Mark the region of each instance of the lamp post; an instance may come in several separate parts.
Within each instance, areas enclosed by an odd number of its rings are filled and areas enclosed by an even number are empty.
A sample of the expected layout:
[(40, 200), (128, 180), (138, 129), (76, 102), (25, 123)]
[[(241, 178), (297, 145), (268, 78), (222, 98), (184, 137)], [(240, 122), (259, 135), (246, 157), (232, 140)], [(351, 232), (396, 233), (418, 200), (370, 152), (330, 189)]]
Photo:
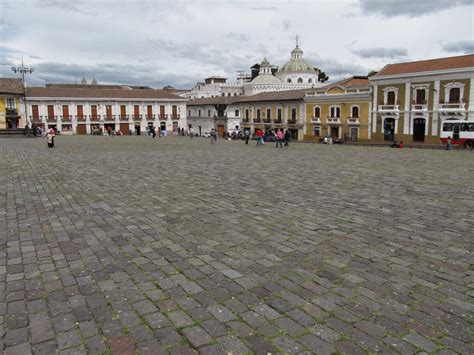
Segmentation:
[(25, 117), (27, 125), (28, 131), (28, 135), (30, 134), (29, 130), (31, 127), (31, 121), (28, 116), (27, 111), (27, 105), (26, 90), (25, 73), (30, 73), (30, 74), (34, 72), (34, 68), (28, 68), (24, 67), (23, 60), (23, 56), (22, 58), (21, 67), (11, 67), (11, 68), (14, 73), (20, 73), (22, 74), (22, 78), (24, 97), (24, 107)]

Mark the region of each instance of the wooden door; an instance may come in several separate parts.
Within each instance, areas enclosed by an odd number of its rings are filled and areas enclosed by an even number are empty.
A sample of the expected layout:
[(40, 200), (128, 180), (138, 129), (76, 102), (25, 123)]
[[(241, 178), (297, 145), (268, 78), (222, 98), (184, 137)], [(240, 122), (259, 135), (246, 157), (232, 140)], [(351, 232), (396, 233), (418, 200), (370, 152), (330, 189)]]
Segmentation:
[(120, 131), (121, 131), (123, 135), (128, 135), (129, 133), (129, 124), (127, 123), (120, 123)]
[(38, 105), (32, 105), (32, 112), (33, 120), (35, 121), (39, 121), (39, 109)]
[(218, 135), (219, 137), (223, 137), (224, 135), (224, 125), (218, 125)]
[(172, 117), (173, 119), (177, 119), (177, 107), (176, 105), (172, 105)]
[(78, 124), (76, 129), (76, 133), (80, 135), (85, 135), (87, 132), (86, 128), (86, 124)]
[(163, 119), (165, 118), (165, 107), (166, 106), (162, 105), (160, 107), (160, 118)]
[(147, 119), (152, 119), (153, 111), (152, 109), (152, 105), (147, 105)]
[(106, 117), (108, 120), (112, 119), (112, 106), (110, 105), (106, 105)]
[(97, 105), (91, 105), (91, 115), (93, 120), (97, 120), (98, 119), (97, 110)]
[(413, 139), (414, 141), (423, 142), (425, 139), (425, 127), (426, 123), (425, 119), (421, 118), (415, 118), (413, 122)]
[(121, 105), (120, 108), (120, 113), (121, 117), (119, 117), (123, 120), (127, 119), (126, 118), (126, 105)]
[(64, 105), (63, 104), (62, 109), (63, 120), (69, 120), (69, 107), (68, 105)]
[(134, 105), (134, 119), (137, 120), (139, 119), (139, 114), (140, 116), (139, 109), (139, 105)]
[(48, 115), (48, 119), (53, 120), (54, 118), (54, 105), (48, 105), (47, 107)]
[(81, 120), (84, 118), (83, 108), (83, 105), (77, 105), (77, 117), (80, 121)]

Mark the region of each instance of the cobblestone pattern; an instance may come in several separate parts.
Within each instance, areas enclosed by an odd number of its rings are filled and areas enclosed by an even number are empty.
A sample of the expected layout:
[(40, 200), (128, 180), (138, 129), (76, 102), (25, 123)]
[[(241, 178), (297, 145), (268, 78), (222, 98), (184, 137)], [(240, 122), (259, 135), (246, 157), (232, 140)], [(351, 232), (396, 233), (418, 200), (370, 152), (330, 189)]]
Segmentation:
[(123, 354), (201, 353), (205, 354), (242, 353), (404, 353), (473, 354), (472, 339), (474, 273), (473, 269), (474, 155), (470, 152), (418, 150), (294, 144), (288, 149), (275, 149), (272, 144), (260, 148), (240, 142), (209, 144), (208, 139), (128, 137), (57, 137), (55, 149), (48, 149), (43, 139), (0, 139), (0, 348), (7, 354), (71, 354), (113, 352)]

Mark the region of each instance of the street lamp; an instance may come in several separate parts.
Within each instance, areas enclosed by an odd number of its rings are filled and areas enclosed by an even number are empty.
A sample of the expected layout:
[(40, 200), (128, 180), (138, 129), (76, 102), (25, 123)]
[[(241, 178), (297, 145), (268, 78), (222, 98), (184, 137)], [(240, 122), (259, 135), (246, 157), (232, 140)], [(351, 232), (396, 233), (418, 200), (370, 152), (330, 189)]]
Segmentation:
[(22, 58), (21, 67), (11, 67), (12, 71), (15, 73), (21, 73), (22, 75), (22, 80), (24, 95), (24, 100), (25, 118), (27, 123), (28, 131), (28, 135), (30, 134), (29, 130), (31, 127), (31, 121), (28, 116), (27, 111), (27, 105), (26, 90), (25, 73), (30, 73), (30, 74), (34, 72), (34, 68), (28, 68), (24, 67), (23, 60), (23, 56)]

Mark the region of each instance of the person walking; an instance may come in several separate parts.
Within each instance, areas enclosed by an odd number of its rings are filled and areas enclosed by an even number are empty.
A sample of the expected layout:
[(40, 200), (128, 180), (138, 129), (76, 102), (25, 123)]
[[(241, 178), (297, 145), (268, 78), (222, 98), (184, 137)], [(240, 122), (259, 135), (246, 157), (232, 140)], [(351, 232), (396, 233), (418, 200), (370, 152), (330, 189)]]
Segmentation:
[(249, 141), (250, 135), (250, 131), (251, 130), (247, 129), (244, 131), (245, 137), (245, 143), (247, 146)]
[(256, 146), (258, 147), (262, 145), (263, 145), (263, 133), (261, 129), (257, 129), (256, 134), (257, 139), (257, 143)]
[(189, 135), (192, 140), (193, 137), (193, 129), (191, 126), (189, 130)]
[(279, 145), (281, 149), (282, 148), (283, 148), (282, 142), (283, 136), (283, 134), (282, 130), (278, 129), (276, 133), (276, 147), (277, 149)]
[(447, 139), (446, 144), (447, 142), (447, 146), (446, 149), (448, 150), (452, 150), (452, 140), (450, 136)]
[(284, 136), (284, 138), (285, 142), (284, 147), (289, 147), (290, 134), (289, 130), (286, 130)]
[(215, 128), (213, 128), (210, 133), (210, 138), (211, 144), (214, 144), (215, 142), (215, 137), (216, 133), (214, 129)]
[(48, 134), (47, 132), (45, 139), (46, 137), (47, 143), (49, 148), (53, 148), (54, 146), (54, 141), (55, 133), (53, 128), (51, 128), (50, 130), (49, 128)]

